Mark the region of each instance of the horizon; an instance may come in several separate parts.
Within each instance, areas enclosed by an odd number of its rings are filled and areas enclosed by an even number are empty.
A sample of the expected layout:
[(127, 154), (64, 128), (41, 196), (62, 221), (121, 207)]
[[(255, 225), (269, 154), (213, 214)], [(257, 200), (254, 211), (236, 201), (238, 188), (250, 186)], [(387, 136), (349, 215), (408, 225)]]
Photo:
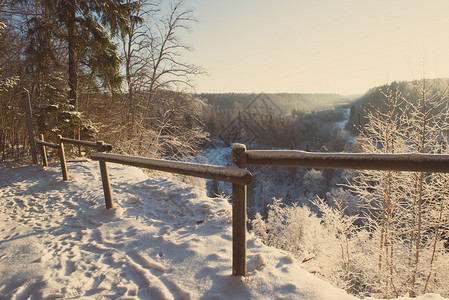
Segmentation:
[(362, 95), (372, 88), (396, 81), (408, 81), (423, 78), (449, 78), (449, 41), (443, 37), (449, 29), (449, 20), (445, 13), (449, 8), (449, 1), (439, 0), (398, 0), (393, 2), (384, 0), (345, 0), (334, 2), (319, 0), (311, 2), (288, 0), (279, 1), (274, 7), (272, 2), (264, 0), (213, 2), (202, 0), (185, 0), (185, 7), (192, 9), (197, 22), (191, 25), (191, 32), (182, 34), (182, 39), (194, 50), (185, 57), (192, 63), (201, 66), (209, 74), (194, 77), (195, 93), (323, 93), (345, 95)]

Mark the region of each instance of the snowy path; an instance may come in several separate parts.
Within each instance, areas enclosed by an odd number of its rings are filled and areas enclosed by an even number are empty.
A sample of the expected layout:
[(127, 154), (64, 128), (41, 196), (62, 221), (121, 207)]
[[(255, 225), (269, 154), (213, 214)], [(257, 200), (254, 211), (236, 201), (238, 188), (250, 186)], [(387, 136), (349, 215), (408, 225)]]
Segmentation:
[(99, 170), (96, 162), (69, 163), (69, 182), (62, 182), (58, 165), (44, 170), (40, 167), (25, 167), (12, 169), (0, 168), (0, 299), (72, 299), (76, 298), (107, 299), (250, 299), (354, 299), (341, 290), (334, 288), (301, 268), (294, 258), (283, 252), (263, 245), (250, 235), (248, 242), (248, 266), (249, 276), (245, 278), (231, 276), (231, 228), (230, 223), (231, 207), (226, 200), (206, 198), (204, 188), (196, 188), (170, 178), (149, 179), (140, 169), (113, 164), (109, 165), (115, 209), (105, 210)]

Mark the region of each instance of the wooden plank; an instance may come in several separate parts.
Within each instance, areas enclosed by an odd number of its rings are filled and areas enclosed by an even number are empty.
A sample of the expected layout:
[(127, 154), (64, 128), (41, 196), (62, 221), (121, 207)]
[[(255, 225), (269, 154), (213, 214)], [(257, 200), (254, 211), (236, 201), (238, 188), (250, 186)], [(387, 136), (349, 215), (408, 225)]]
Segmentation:
[(191, 176), (235, 183), (249, 185), (252, 181), (252, 175), (249, 171), (233, 167), (225, 167), (191, 163), (165, 160), (157, 159), (153, 159), (138, 157), (103, 153), (95, 152), (91, 154), (91, 159), (96, 160), (102, 160), (107, 162), (123, 164), (144, 168), (174, 173)]
[(106, 209), (110, 209), (113, 208), (112, 192), (111, 191), (108, 169), (105, 161), (99, 161), (101, 177), (102, 177), (102, 183), (104, 192)]
[(58, 144), (53, 144), (55, 143), (48, 142), (41, 140), (36, 140), (36, 142), (38, 145), (47, 146), (45, 147), (57, 148), (58, 150), (59, 146)]
[[(232, 253), (233, 257), (232, 264), (232, 274), (236, 276), (246, 276), (247, 271), (246, 266), (246, 256), (247, 248), (246, 244), (247, 218), (247, 188), (244, 182), (239, 183), (233, 183), (232, 188), (232, 244), (233, 242)], [(242, 169), (246, 169), (246, 147), (242, 144), (234, 144), (232, 150), (232, 161), (234, 166)]]
[(57, 135), (57, 142), (59, 145), (59, 150), (58, 152), (60, 160), (62, 175), (63, 175), (63, 179), (64, 181), (68, 181), (68, 174), (67, 170), (65, 157), (63, 141), (62, 143), (61, 139), (61, 135)]
[(112, 145), (103, 143), (101, 150), (98, 149), (98, 147), (97, 142), (96, 142), (81, 140), (66, 138), (62, 137), (61, 140), (64, 143), (68, 143), (80, 146), (83, 146), (93, 148), (100, 152), (108, 151), (108, 152), (112, 150)]
[(311, 168), (352, 169), (367, 170), (406, 171), (421, 172), (438, 172), (449, 173), (449, 155), (427, 154), (368, 154), (336, 153), (315, 153), (293, 150), (247, 150), (247, 165), (272, 166), (300, 167)]
[[(104, 192), (106, 209), (110, 209), (113, 208), (113, 204), (112, 195), (109, 176), (108, 169), (105, 161), (104, 160), (100, 160), (99, 162), (103, 188)], [(97, 150), (100, 151), (104, 149), (104, 144), (101, 140), (96, 143), (97, 145)]]
[[(43, 165), (44, 167), (48, 167), (48, 163), (47, 156), (46, 146), (42, 144), (41, 145), (41, 149)], [(42, 141), (44, 141), (44, 137), (42, 133), (40, 136), (40, 137)]]

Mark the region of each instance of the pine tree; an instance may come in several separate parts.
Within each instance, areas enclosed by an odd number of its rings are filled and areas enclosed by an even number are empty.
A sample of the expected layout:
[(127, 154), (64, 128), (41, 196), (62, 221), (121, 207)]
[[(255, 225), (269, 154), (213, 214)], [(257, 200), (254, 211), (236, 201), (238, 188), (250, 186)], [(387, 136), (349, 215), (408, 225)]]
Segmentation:
[[(39, 2), (46, 17), (51, 17), (52, 39), (57, 38), (64, 42), (68, 59), (68, 70), (69, 102), (78, 111), (79, 78), (81, 74), (85, 74), (95, 82), (99, 80), (104, 88), (113, 92), (120, 88), (120, 78), (118, 74), (119, 60), (116, 47), (111, 40), (121, 27), (126, 27), (126, 16), (129, 12), (129, 7), (120, 0), (43, 0)], [(34, 28), (35, 32), (40, 28)]]

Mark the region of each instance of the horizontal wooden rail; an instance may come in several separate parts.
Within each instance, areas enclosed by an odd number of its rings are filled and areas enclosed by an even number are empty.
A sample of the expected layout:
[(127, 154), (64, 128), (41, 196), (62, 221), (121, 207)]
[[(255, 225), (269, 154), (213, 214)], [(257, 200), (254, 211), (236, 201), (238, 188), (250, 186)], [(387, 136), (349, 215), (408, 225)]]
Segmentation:
[(315, 153), (293, 150), (247, 150), (247, 165), (296, 167), (315, 168), (348, 169), (380, 170), (397, 171), (432, 172), (436, 172), (449, 173), (449, 155), (427, 154), (361, 154), (339, 153)]
[(53, 148), (59, 148), (59, 145), (58, 144), (50, 143), (52, 142), (47, 142), (40, 140), (36, 140), (36, 144), (43, 146), (45, 146)]
[[(81, 146), (89, 147), (97, 149), (97, 151), (100, 151), (98, 148), (98, 144), (95, 142), (80, 140), (67, 138), (61, 137), (61, 141), (64, 143), (68, 143), (76, 145)], [(112, 150), (113, 146), (109, 144), (105, 144), (103, 145), (104, 149), (101, 149), (101, 153), (102, 152), (106, 151), (108, 152)]]
[(252, 181), (252, 174), (246, 170), (234, 167), (225, 167), (192, 163), (155, 159), (121, 155), (96, 152), (91, 153), (91, 158), (95, 160), (128, 165), (144, 168), (180, 174), (185, 175), (222, 181), (243, 185), (249, 185)]

